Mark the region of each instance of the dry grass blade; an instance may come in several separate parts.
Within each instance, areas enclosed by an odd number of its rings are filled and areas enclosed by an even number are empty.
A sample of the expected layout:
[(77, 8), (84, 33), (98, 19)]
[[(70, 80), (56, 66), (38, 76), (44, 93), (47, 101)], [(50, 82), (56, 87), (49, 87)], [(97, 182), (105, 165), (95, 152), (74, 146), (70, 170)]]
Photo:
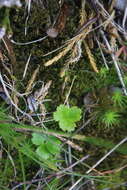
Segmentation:
[(66, 139), (57, 135), (55, 136), (60, 139), (62, 141), (71, 146), (72, 148), (81, 152), (83, 151), (83, 148), (82, 148), (78, 145), (69, 140)]
[(13, 47), (11, 41), (7, 38), (6, 34), (3, 39), (4, 44), (8, 52), (10, 60), (11, 60), (12, 65), (15, 65), (16, 63), (16, 58)]
[(73, 49), (72, 54), (69, 60), (69, 64), (70, 63), (78, 62), (80, 59), (82, 54), (82, 50), (81, 46), (82, 44), (82, 40), (79, 40), (75, 45)]
[(39, 101), (45, 100), (44, 99), (48, 93), (48, 91), (52, 83), (51, 79), (50, 81), (48, 81), (45, 85), (41, 85), (43, 86), (38, 90), (35, 92), (35, 98)]
[(30, 92), (32, 88), (33, 83), (34, 83), (36, 78), (39, 71), (40, 66), (39, 65), (32, 75), (31, 79), (30, 79), (26, 88), (26, 89), (25, 93)]
[(67, 168), (66, 168), (63, 170), (57, 173), (57, 175), (60, 175), (65, 172), (69, 170), (71, 169), (69, 168), (72, 168), (78, 164), (83, 162), (85, 160), (89, 158), (89, 155), (84, 156), (82, 159), (81, 159), (77, 161), (73, 164)]
[(119, 67), (115, 56), (113, 52), (112, 54), (112, 49), (105, 35), (104, 36), (104, 32), (101, 30), (100, 32), (102, 36), (102, 37), (104, 40), (108, 50), (111, 52), (111, 56), (116, 70), (121, 84), (125, 95), (127, 96), (127, 93), (126, 86), (123, 79), (122, 74)]
[(49, 66), (56, 62), (62, 57), (66, 55), (72, 48), (75, 42), (74, 41), (68, 45), (65, 49), (52, 59), (51, 59), (44, 64), (45, 66)]
[(86, 42), (84, 40), (85, 49), (89, 59), (91, 65), (93, 69), (97, 74), (99, 71), (96, 65), (96, 62), (93, 56), (93, 54), (92, 54), (90, 49)]

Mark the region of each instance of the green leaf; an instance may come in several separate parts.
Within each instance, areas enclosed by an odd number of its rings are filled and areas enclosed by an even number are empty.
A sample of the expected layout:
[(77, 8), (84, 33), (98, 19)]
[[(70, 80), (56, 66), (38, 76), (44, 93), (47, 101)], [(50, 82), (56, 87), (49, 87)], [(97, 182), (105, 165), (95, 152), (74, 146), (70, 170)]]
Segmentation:
[(59, 141), (56, 137), (52, 136), (49, 136), (49, 137), (46, 142), (46, 146), (48, 151), (52, 154), (55, 155), (60, 154), (60, 152), (61, 146), (60, 148), (61, 141)]
[(55, 121), (58, 121), (59, 123), (60, 128), (64, 131), (66, 130), (68, 131), (72, 131), (74, 130), (76, 126), (75, 122), (80, 120), (81, 118), (81, 109), (79, 109), (79, 108), (75, 106), (70, 108), (64, 105), (61, 105), (57, 107), (57, 111), (55, 112), (54, 112), (53, 116)]
[[(46, 146), (48, 150), (51, 154), (56, 155), (60, 153), (60, 149), (61, 149), (60, 144), (62, 143), (58, 140), (57, 141), (56, 140), (55, 141), (52, 140), (52, 141), (49, 141), (46, 143)], [(55, 141), (56, 141), (56, 142)]]
[(60, 146), (58, 145), (53, 144), (49, 142), (47, 142), (46, 145), (46, 147), (51, 154), (56, 155), (60, 153)]
[(44, 136), (38, 133), (33, 133), (32, 136), (33, 136), (31, 140), (32, 140), (33, 144), (38, 145), (39, 145), (43, 144), (45, 140)]
[(48, 150), (47, 149), (46, 144), (42, 144), (36, 149), (36, 153), (40, 156), (39, 157), (43, 159), (48, 159), (50, 156), (50, 154)]

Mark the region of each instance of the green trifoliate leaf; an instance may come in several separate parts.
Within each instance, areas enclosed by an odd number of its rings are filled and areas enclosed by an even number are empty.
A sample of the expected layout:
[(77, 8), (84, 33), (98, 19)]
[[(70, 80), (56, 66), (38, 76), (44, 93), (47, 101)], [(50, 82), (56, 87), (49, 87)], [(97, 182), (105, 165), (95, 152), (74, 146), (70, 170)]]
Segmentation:
[(47, 149), (46, 144), (43, 144), (39, 146), (36, 150), (36, 152), (40, 158), (44, 159), (48, 159), (50, 156), (50, 154), (48, 150)]
[(60, 105), (57, 109), (56, 113), (55, 111), (53, 116), (54, 118), (54, 120), (59, 122), (60, 129), (61, 128), (64, 132), (65, 130), (68, 131), (72, 131), (74, 130), (76, 126), (75, 122), (80, 120), (81, 118), (81, 109), (80, 109), (75, 106), (70, 108), (64, 105)]
[(51, 154), (56, 155), (60, 153), (60, 146), (56, 144), (56, 145), (49, 142), (47, 142), (46, 145), (46, 147)]
[(48, 150), (51, 154), (56, 155), (60, 153), (61, 146), (60, 148), (61, 141), (59, 141), (56, 137), (50, 136), (50, 139), (46, 142), (46, 146)]
[(44, 136), (38, 133), (33, 133), (32, 136), (32, 143), (36, 145), (40, 145), (44, 143), (45, 139)]

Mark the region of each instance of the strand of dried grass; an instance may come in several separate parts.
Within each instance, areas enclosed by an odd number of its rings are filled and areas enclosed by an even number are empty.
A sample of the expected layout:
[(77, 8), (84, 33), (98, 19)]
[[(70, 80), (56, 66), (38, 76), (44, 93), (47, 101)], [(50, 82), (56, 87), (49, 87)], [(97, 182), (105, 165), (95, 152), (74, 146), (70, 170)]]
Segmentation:
[(49, 66), (56, 62), (62, 57), (64, 56), (72, 49), (75, 42), (76, 41), (72, 41), (64, 50), (54, 57), (48, 61), (43, 65), (48, 66)]
[(83, 40), (79, 40), (74, 46), (72, 53), (69, 59), (69, 63), (74, 63), (79, 61), (81, 57), (82, 53), (82, 47), (81, 49), (82, 41)]
[[(102, 3), (98, 1), (96, 1), (97, 4), (100, 9), (100, 13), (106, 20), (111, 18), (109, 13), (104, 7)], [(117, 30), (121, 32), (124, 36), (127, 35), (127, 31), (126, 33), (125, 30), (118, 24), (113, 20), (111, 20), (111, 24), (112, 23), (114, 27), (116, 27)]]
[(116, 0), (112, 0), (108, 11), (110, 14), (112, 12), (115, 6), (116, 2)]
[[(92, 27), (92, 22), (91, 25), (83, 31), (82, 32), (82, 33), (76, 36), (73, 40), (74, 41), (75, 41), (73, 48), (73, 50), (71, 56), (69, 60), (66, 64), (62, 70), (60, 74), (61, 77), (65, 76), (66, 71), (68, 68), (70, 63), (78, 62), (81, 56), (82, 51), (81, 46), (83, 41), (90, 32)], [(77, 44), (80, 43), (79, 45)]]
[(95, 164), (85, 173), (88, 174), (99, 165), (101, 164), (99, 163), (101, 163), (112, 153), (121, 145), (127, 141), (127, 137), (126, 137), (122, 140), (115, 146), (106, 154), (99, 160), (95, 163), (97, 164)]
[[(82, 43), (83, 40), (81, 39), (76, 42), (78, 43), (75, 43), (72, 53), (69, 59), (68, 63), (74, 63), (79, 61), (81, 57), (82, 53), (82, 47), (81, 49)], [(89, 15), (86, 14), (85, 7), (85, 2), (86, 1), (82, 2), (82, 7), (80, 11), (80, 20), (79, 23), (81, 27), (86, 21), (87, 23), (87, 16)]]
[(108, 40), (105, 35), (103, 31), (101, 30), (100, 29), (100, 33), (105, 43), (107, 48), (111, 55), (111, 57), (113, 61), (117, 74), (121, 84), (124, 94), (127, 96), (127, 92), (125, 83), (124, 82), (122, 74), (118, 64), (117, 61), (116, 57), (113, 51), (115, 50), (112, 51), (112, 49), (108, 41)]
[(112, 48), (116, 49), (117, 45), (117, 40), (119, 36), (119, 35), (115, 27), (113, 25), (110, 32), (111, 32), (111, 36), (110, 34), (111, 38), (110, 40), (111, 48)]
[(2, 40), (8, 53), (9, 57), (11, 61), (11, 64), (14, 65), (16, 64), (16, 58), (14, 50), (13, 45), (10, 40), (9, 38), (8, 40), (8, 36), (7, 38), (6, 34)]
[(93, 69), (97, 74), (99, 71), (96, 65), (96, 62), (92, 53), (89, 47), (90, 46), (88, 46), (86, 41), (84, 41), (85, 49), (88, 57), (91, 65)]
[(82, 7), (80, 13), (80, 21), (79, 22), (82, 27), (83, 23), (85, 23), (87, 21), (87, 17), (88, 13), (86, 13), (85, 6), (85, 1), (82, 1)]
[(57, 135), (55, 136), (60, 139), (62, 141), (71, 146), (72, 148), (81, 152), (83, 151), (83, 148), (71, 141), (66, 139), (66, 138), (61, 137)]
[(36, 78), (39, 71), (40, 66), (39, 65), (32, 75), (31, 79), (28, 81), (28, 85), (27, 85), (25, 93), (30, 92), (31, 88), (32, 90), (32, 85), (34, 82)]
[(110, 17), (108, 18), (104, 26), (104, 31), (105, 29), (108, 33), (110, 37), (111, 48), (112, 47), (113, 48), (117, 47), (117, 41), (116, 41), (119, 37), (118, 32), (116, 28), (116, 27), (113, 26), (112, 21), (113, 19), (114, 21), (115, 15), (115, 11), (114, 9), (111, 13)]
[(108, 25), (112, 23), (112, 19), (113, 21), (115, 17), (115, 11), (113, 11), (110, 16), (106, 21), (104, 25), (104, 30), (107, 30), (105, 29), (109, 26)]
[[(96, 65), (96, 62), (92, 53), (87, 43), (85, 42), (87, 41), (84, 41), (85, 49), (89, 59), (91, 65), (94, 71), (97, 73), (99, 72)], [(86, 27), (85, 32), (86, 34), (90, 32), (92, 28), (93, 23), (91, 23), (91, 24), (87, 29)], [(93, 17), (93, 13), (92, 15), (91, 13), (90, 18)]]

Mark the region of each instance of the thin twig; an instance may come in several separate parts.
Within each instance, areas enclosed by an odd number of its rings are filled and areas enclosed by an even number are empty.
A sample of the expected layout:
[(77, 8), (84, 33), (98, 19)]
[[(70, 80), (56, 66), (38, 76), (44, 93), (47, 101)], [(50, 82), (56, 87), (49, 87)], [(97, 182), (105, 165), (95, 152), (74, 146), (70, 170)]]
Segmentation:
[(85, 173), (88, 174), (94, 169), (102, 162), (113, 152), (121, 145), (127, 141), (127, 137), (126, 137), (121, 141), (112, 149), (105, 155), (94, 165), (93, 164), (92, 168), (91, 168)]
[(102, 37), (104, 40), (109, 51), (110, 53), (111, 51), (111, 56), (116, 70), (121, 84), (123, 89), (124, 94), (127, 96), (127, 92), (125, 84), (120, 70), (115, 57), (114, 53), (112, 53), (112, 49), (105, 35), (104, 36), (104, 32), (101, 30), (100, 32), (102, 36)]
[(89, 158), (89, 155), (86, 156), (81, 159), (77, 161), (73, 164), (67, 168), (66, 168), (63, 170), (59, 172), (57, 172), (57, 175), (60, 175), (66, 172), (77, 165), (78, 164)]
[(32, 54), (30, 52), (30, 54), (26, 63), (26, 64), (23, 75), (23, 80), (25, 78), (28, 67), (31, 57)]
[(31, 41), (23, 43), (21, 42), (17, 42), (12, 39), (10, 40), (13, 44), (18, 45), (27, 45), (31, 44), (42, 41), (48, 37), (47, 35), (43, 37), (36, 40)]

